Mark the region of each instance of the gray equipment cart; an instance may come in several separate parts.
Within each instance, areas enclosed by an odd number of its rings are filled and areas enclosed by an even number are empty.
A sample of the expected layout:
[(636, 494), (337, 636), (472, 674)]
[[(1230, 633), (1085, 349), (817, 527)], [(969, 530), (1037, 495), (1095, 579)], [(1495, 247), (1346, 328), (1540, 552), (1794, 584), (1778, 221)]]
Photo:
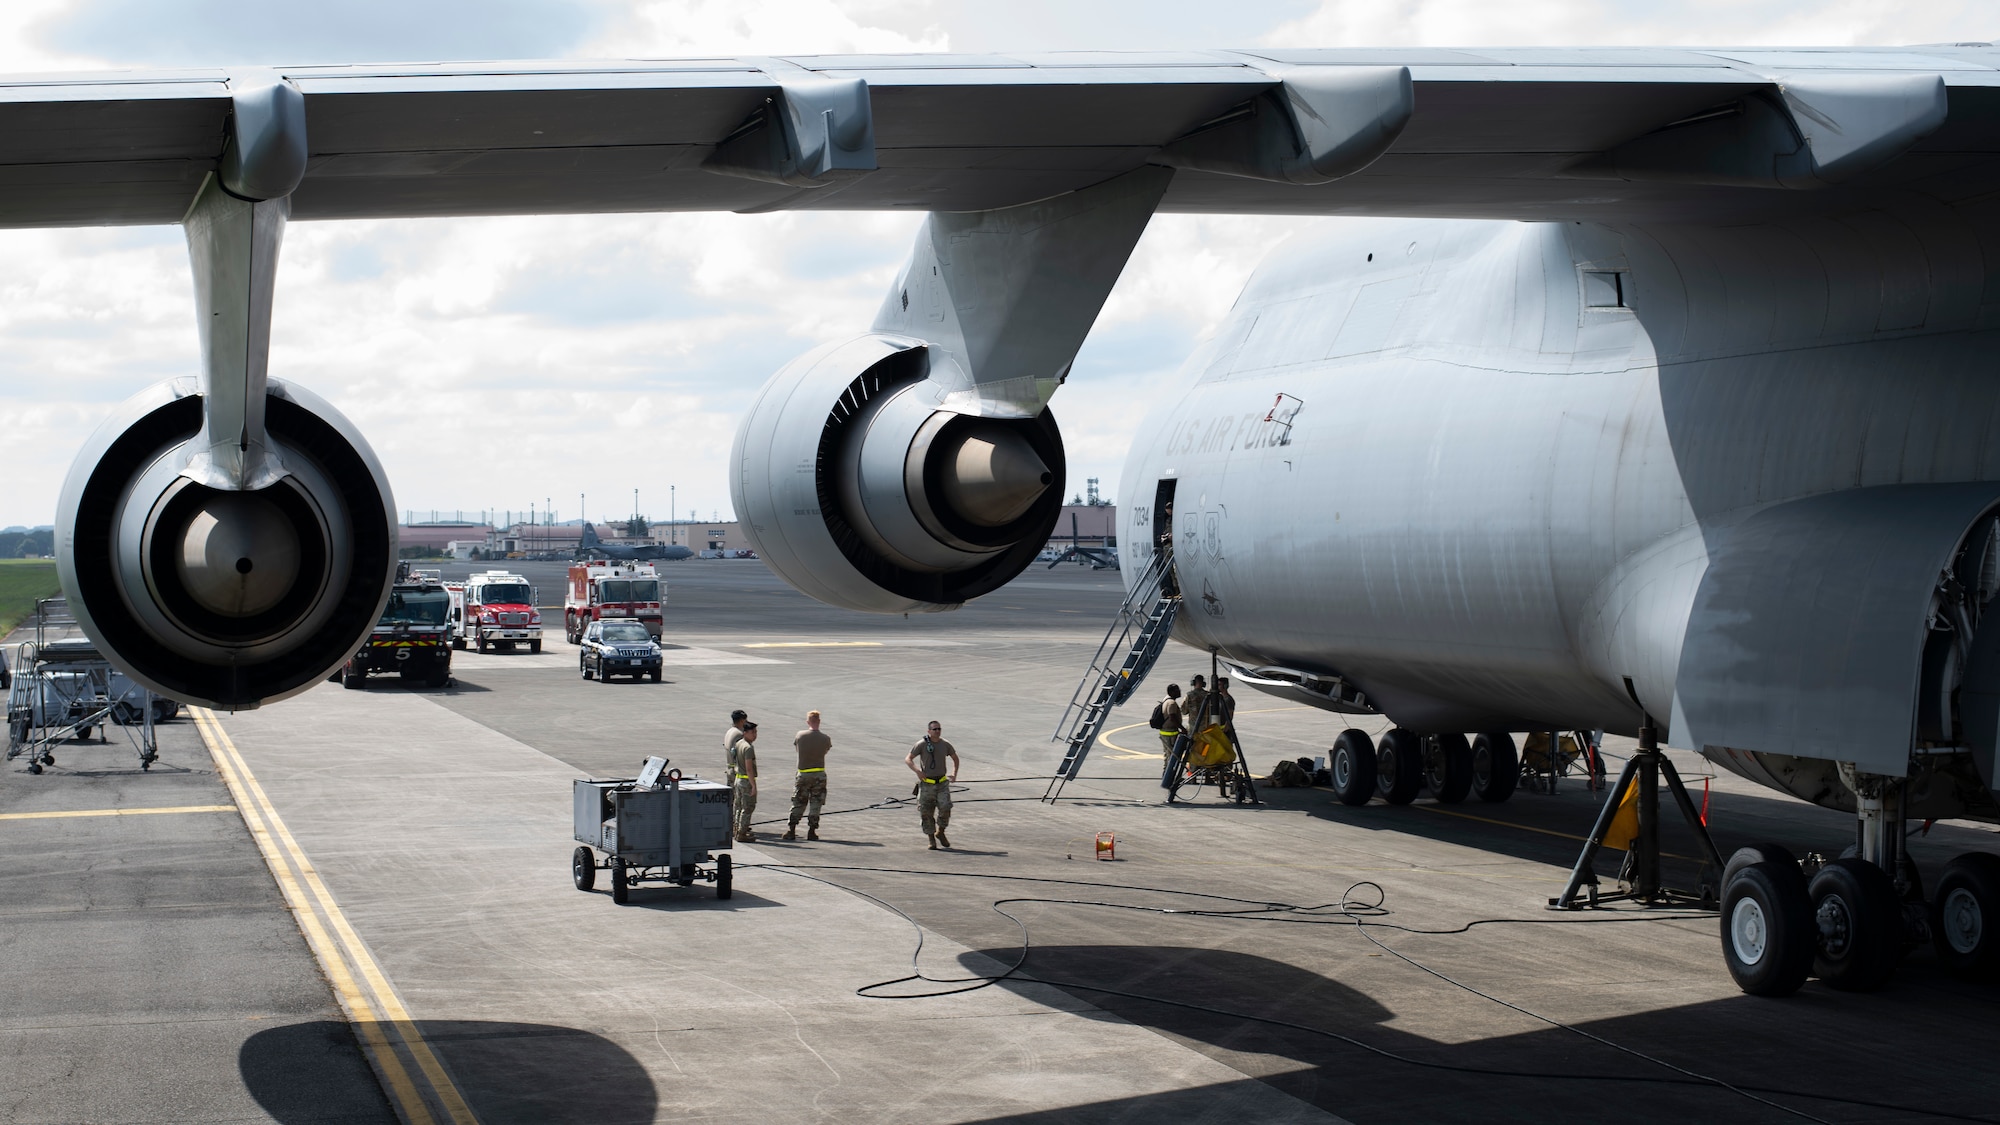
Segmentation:
[[(26, 756), (28, 772), (37, 774), (56, 763), (54, 748), (64, 742), (88, 743), (94, 730), (100, 743), (110, 743), (111, 727), (120, 727), (144, 771), (158, 758), (153, 724), (172, 718), (180, 710), (178, 702), (154, 695), (113, 666), (87, 637), (66, 635), (76, 628), (63, 599), (47, 599), (36, 603), (36, 640), (15, 646), (5, 698), (8, 739), (5, 760)], [(6, 655), (0, 653), (0, 667), (5, 667)]]
[[(732, 794), (729, 787), (716, 782), (682, 778), (678, 770), (665, 770), (666, 759), (652, 757), (638, 779), (576, 780), (573, 785), (574, 837), (580, 844), (572, 855), (573, 882), (581, 892), (594, 889), (598, 869), (609, 869), (613, 902), (626, 903), (631, 886), (645, 879), (686, 887), (700, 880), (714, 883), (718, 899), (732, 898), (731, 833)], [(599, 850), (608, 857), (599, 863)]]

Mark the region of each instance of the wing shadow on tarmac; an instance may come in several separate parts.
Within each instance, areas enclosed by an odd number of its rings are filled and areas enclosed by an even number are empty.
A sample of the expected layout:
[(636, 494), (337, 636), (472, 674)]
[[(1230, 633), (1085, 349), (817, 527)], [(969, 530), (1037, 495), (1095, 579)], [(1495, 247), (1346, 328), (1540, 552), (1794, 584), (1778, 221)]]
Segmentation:
[[(1522, 1032), (1445, 1043), (1399, 1029), (1394, 1011), (1349, 985), (1285, 962), (1225, 949), (1178, 946), (1035, 946), (1023, 971), (1118, 1017), (1189, 1044), (1303, 1102), (1356, 1122), (1661, 1122), (1765, 1122), (1789, 1118), (1784, 1111), (1460, 993), (1484, 1023), (1524, 1027)], [(1823, 1118), (1913, 1121), (1992, 1113), (1985, 1072), (1957, 1052), (1984, 1033), (2000, 991), (1986, 989), (1979, 995), (1925, 964), (1906, 964), (1890, 991), (1864, 995), (1837, 993), (1815, 983), (1790, 1000), (1772, 1001), (1743, 996), (1578, 1024), (1594, 1034), (1738, 1086), (1758, 1088), (1770, 1101)], [(991, 1119), (1023, 1123), (1219, 1120), (1232, 1116), (1238, 1082)], [(1456, 991), (1411, 967), (1412, 1015), (1431, 1014)], [(960, 960), (975, 973), (1015, 961), (1017, 947), (968, 952)], [(1000, 985), (1042, 1002), (1038, 985)], [(1884, 1026), (1907, 1030), (1889, 1047), (1879, 1033)], [(1238, 1013), (1300, 1025), (1290, 1028), (1239, 1018)], [(1361, 941), (1332, 928), (1332, 940)], [(1118, 997), (1080, 984), (1132, 994)]]
[[(559, 1026), (478, 1021), (418, 1021), (417, 1028), (443, 1062), (476, 1115), (488, 1125), (508, 1122), (605, 1125), (615, 1122), (652, 1122), (658, 1110), (659, 1094), (644, 1066), (623, 1048), (593, 1033)], [(395, 1120), (346, 1022), (314, 1021), (269, 1029), (252, 1036), (239, 1051), (239, 1071), (256, 1102), (280, 1125), (342, 1121)]]

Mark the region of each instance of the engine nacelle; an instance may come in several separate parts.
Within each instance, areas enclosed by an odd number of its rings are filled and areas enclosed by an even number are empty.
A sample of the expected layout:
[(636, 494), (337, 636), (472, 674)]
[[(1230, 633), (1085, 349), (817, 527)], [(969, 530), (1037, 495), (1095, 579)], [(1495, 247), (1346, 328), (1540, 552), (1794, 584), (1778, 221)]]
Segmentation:
[(943, 388), (928, 379), (931, 349), (920, 340), (877, 333), (823, 346), (793, 361), (773, 376), (739, 426), (732, 453), (732, 497), (746, 535), (773, 570), (801, 591), (831, 605), (874, 612), (946, 610), (997, 588), (1019, 574), (1045, 545), (1062, 507), (1065, 464), (1059, 430), (1046, 408), (1035, 418), (995, 418), (964, 414), (942, 407)]
[(227, 709), (247, 709), (297, 693), (324, 679), (365, 641), (388, 598), (396, 563), (395, 507), (384, 471), (351, 422), (318, 397), (274, 379), (268, 383), (265, 421), (270, 449), (285, 472), (264, 487), (249, 491), (216, 490), (184, 474), (203, 423), (203, 402), (194, 379), (156, 385), (127, 401), (88, 441), (73, 464), (62, 491), (57, 528), (58, 570), (72, 610), (85, 631), (113, 663), (147, 688), (175, 699)]

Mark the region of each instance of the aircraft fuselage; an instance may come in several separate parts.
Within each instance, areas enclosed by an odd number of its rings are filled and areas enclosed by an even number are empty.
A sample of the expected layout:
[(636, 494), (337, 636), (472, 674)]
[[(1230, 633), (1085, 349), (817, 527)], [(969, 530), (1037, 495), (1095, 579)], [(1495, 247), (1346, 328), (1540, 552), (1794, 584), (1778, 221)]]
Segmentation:
[[(1422, 732), (1561, 727), (1635, 731), (1638, 699), (1664, 724), (1672, 710), (1685, 628), (1716, 535), (1771, 503), (1865, 486), (2000, 480), (1996, 320), (1979, 229), (1961, 213), (1867, 213), (1851, 220), (1721, 229), (1434, 221), (1354, 223), (1272, 256), (1185, 371), (1193, 386), (1162, 403), (1142, 429), (1127, 464), (1126, 574), (1138, 574), (1155, 545), (1159, 481), (1173, 481), (1175, 562), (1188, 603), (1176, 635), (1242, 664), (1342, 677), (1397, 723)], [(1764, 783), (1781, 783), (1751, 757), (1709, 752)]]

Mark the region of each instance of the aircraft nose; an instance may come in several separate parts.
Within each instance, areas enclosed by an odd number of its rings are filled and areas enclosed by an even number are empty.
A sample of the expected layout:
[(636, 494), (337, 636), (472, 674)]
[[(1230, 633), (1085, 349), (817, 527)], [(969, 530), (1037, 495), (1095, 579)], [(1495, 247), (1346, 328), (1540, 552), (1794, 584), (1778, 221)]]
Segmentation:
[(942, 484), (946, 502), (963, 518), (985, 527), (1004, 527), (1023, 516), (1052, 482), (1053, 474), (1028, 442), (1018, 433), (998, 427), (984, 427), (968, 433), (948, 463)]

